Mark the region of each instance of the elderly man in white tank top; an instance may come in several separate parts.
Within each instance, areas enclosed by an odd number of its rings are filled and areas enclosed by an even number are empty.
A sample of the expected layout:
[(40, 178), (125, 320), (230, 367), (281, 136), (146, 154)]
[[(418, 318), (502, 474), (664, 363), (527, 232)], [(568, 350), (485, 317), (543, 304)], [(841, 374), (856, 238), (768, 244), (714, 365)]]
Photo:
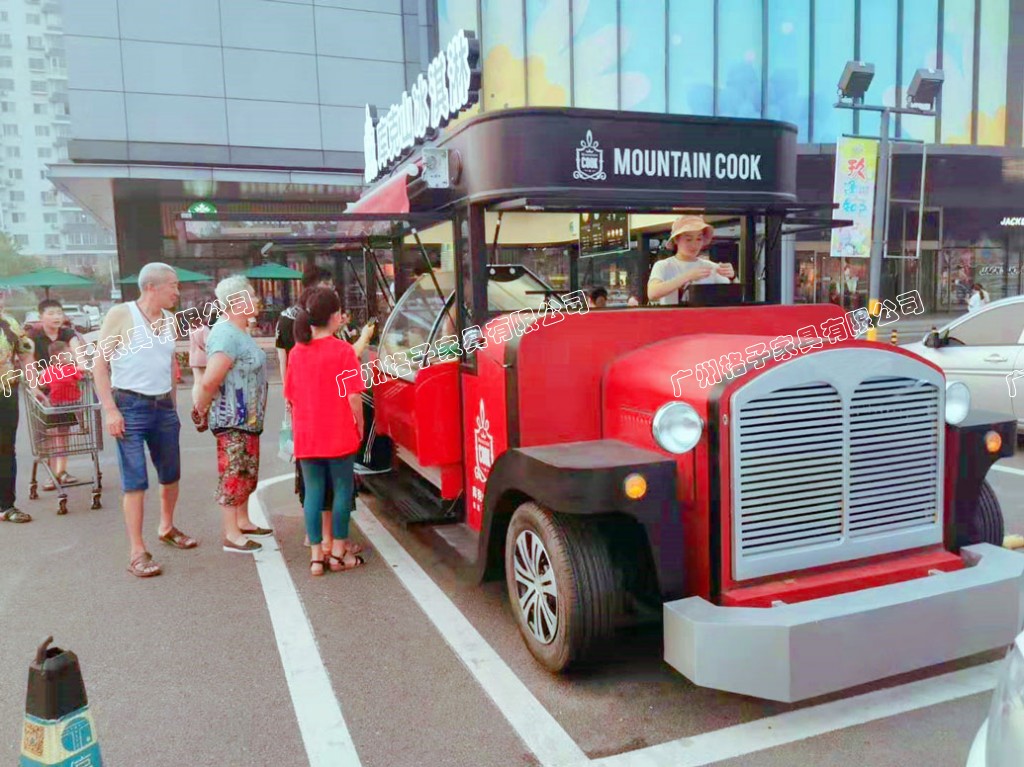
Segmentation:
[(158, 533), (160, 541), (180, 549), (190, 549), (198, 545), (196, 540), (184, 534), (174, 526), (173, 517), (179, 493), (180, 463), (179, 435), (180, 423), (176, 410), (174, 317), (169, 311), (178, 301), (179, 289), (176, 271), (164, 263), (149, 263), (139, 273), (140, 299), (116, 305), (108, 312), (100, 332), (100, 347), (94, 371), (96, 388), (102, 404), (108, 431), (117, 441), (124, 511), (130, 546), (129, 572), (139, 577), (159, 575), (162, 571), (146, 548), (142, 534), (145, 491), (149, 488), (145, 452), (147, 447), (159, 479), (161, 512)]

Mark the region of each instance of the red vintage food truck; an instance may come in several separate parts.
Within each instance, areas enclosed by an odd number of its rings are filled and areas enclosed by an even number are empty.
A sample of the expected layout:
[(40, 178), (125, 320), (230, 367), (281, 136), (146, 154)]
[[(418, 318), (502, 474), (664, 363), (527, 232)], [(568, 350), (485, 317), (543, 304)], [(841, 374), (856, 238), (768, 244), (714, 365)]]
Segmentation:
[[(798, 700), (1004, 646), (1021, 630), (1024, 557), (1002, 548), (1002, 513), (984, 478), (991, 464), (1015, 449), (1015, 421), (971, 407), (963, 386), (946, 380), (940, 368), (897, 347), (859, 339), (843, 310), (833, 304), (781, 306), (780, 238), (785, 232), (831, 227), (832, 206), (800, 205), (796, 199), (796, 128), (786, 123), (584, 110), (531, 108), (486, 113), (461, 122), (400, 158), (392, 146), (390, 172), (367, 130), (379, 179), (351, 210), (353, 231), (378, 229), (383, 218), (403, 237), (441, 219), (452, 222), (455, 268), (427, 270), (398, 298), (372, 352), (373, 432), (390, 446), (383, 473), (360, 478), (390, 512), (411, 523), (436, 526), (436, 541), (473, 563), (479, 579), (504, 579), (517, 626), (536, 661), (555, 673), (585, 659), (625, 622), (653, 607), (663, 615), (665, 660), (696, 684), (779, 701)], [(588, 312), (579, 299), (575, 262), (563, 291), (522, 265), (489, 263), (487, 211), (697, 212), (724, 217), (740, 228), (736, 291), (718, 296), (721, 305), (660, 306)], [(380, 284), (368, 265), (366, 286)]]

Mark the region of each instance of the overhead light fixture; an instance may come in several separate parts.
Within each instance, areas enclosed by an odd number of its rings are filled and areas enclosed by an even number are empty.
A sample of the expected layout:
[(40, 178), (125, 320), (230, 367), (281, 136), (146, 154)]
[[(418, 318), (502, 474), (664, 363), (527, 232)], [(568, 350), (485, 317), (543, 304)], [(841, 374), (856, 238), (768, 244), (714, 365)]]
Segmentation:
[(929, 108), (933, 108), (941, 90), (944, 80), (944, 74), (942, 70), (919, 68), (915, 73), (910, 85), (907, 90), (907, 105), (920, 105)]
[(274, 246), (274, 242), (268, 242), (261, 248), (260, 252), (261, 256), (265, 257)]
[(847, 62), (838, 85), (840, 97), (855, 100), (861, 100), (870, 86), (875, 74), (875, 68), (873, 64), (851, 60)]

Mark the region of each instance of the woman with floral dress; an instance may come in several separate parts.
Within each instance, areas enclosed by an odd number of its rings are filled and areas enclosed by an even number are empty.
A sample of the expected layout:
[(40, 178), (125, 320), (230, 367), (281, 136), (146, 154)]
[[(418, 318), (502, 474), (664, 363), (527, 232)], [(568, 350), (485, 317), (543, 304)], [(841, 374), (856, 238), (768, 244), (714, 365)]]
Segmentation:
[[(251, 284), (243, 276), (233, 276), (221, 281), (216, 288), (217, 299), (227, 307), (222, 317), (213, 327), (206, 342), (207, 365), (195, 405), (193, 419), (202, 431), (207, 427), (216, 435), (219, 481), (215, 498), (222, 511), (223, 535), (222, 550), (233, 553), (254, 553), (263, 547), (245, 536), (262, 537), (272, 535), (272, 530), (258, 527), (249, 520), (247, 508), (248, 498), (255, 490), (258, 479), (260, 436), (263, 430), (267, 393), (266, 354), (247, 333), (249, 319), (260, 312)], [(228, 296), (247, 295), (250, 300), (229, 302)]]

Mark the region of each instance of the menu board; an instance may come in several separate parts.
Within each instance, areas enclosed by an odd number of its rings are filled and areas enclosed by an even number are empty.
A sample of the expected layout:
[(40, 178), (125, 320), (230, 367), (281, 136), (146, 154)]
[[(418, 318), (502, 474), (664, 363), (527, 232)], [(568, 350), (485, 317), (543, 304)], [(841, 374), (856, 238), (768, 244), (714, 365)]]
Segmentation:
[(627, 250), (629, 246), (628, 213), (604, 212), (581, 213), (579, 227), (580, 255), (585, 256)]

